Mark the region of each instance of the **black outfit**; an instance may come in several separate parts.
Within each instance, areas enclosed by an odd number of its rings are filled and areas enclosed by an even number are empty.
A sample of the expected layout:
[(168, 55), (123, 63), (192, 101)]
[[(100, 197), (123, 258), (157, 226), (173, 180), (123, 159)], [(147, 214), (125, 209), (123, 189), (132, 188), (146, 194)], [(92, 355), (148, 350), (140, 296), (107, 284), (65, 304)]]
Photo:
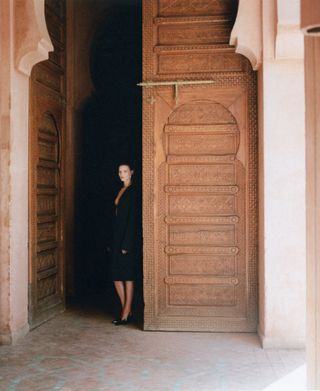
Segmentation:
[[(136, 194), (133, 185), (130, 185), (124, 192), (121, 197), (115, 211), (115, 215), (113, 235), (113, 249), (111, 267), (111, 276), (113, 281), (131, 281), (135, 280), (136, 272), (136, 256), (135, 252), (136, 244)], [(126, 250), (127, 254), (122, 254), (122, 250)]]

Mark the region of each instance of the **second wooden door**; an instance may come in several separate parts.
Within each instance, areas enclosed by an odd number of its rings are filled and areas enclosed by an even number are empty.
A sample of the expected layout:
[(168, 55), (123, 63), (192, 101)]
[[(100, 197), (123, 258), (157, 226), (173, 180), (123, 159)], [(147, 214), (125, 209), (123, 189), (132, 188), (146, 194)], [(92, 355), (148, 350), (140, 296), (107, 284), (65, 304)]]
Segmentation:
[[(228, 43), (236, 12), (235, 1), (183, 1), (145, 1), (144, 12), (144, 82), (149, 83), (144, 89), (143, 128), (144, 236), (145, 330), (256, 331), (257, 311), (257, 145), (256, 88), (255, 76), (248, 61), (236, 53)], [(179, 81), (178, 89), (166, 84)], [(189, 84), (181, 85), (184, 80)]]

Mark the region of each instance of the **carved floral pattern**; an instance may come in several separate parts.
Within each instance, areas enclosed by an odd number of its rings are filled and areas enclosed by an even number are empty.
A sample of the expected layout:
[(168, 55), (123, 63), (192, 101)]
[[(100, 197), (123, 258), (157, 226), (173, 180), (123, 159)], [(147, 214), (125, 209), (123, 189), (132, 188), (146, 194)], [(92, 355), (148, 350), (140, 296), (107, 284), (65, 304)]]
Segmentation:
[(191, 44), (205, 44), (228, 43), (230, 35), (232, 25), (229, 24), (225, 25), (221, 24), (217, 25), (214, 23), (204, 23), (194, 24), (194, 23), (189, 25), (187, 24), (166, 25), (159, 27), (158, 34), (159, 45), (168, 45)]
[(198, 186), (200, 185), (190, 186), (179, 185), (177, 186), (165, 186), (165, 192), (170, 193), (225, 193), (229, 193), (233, 194), (237, 193), (239, 189), (238, 186)]
[(179, 255), (174, 255), (169, 257), (169, 265), (170, 275), (178, 274), (179, 275), (189, 275), (193, 276), (195, 275), (208, 276), (212, 275), (221, 276), (234, 276), (236, 271), (236, 261), (235, 256), (229, 255), (193, 255), (181, 254)]
[(169, 196), (169, 206), (170, 214), (177, 215), (191, 214), (194, 215), (208, 215), (231, 214), (235, 214), (235, 199), (233, 195), (179, 195), (175, 196)]
[(57, 255), (56, 253), (56, 249), (51, 250), (47, 251), (46, 251), (39, 254), (37, 258), (37, 270), (38, 272), (44, 270), (54, 267), (57, 263), (57, 258), (56, 260)]
[(235, 290), (233, 286), (222, 286), (211, 284), (205, 284), (201, 285), (201, 290), (197, 285), (193, 284), (177, 284), (175, 285), (170, 285), (169, 288), (170, 293), (169, 296), (169, 302), (171, 305), (212, 306), (231, 306), (235, 305), (236, 300), (235, 295)]
[(217, 53), (213, 54), (207, 53), (201, 53), (193, 54), (189, 53), (187, 54), (166, 54), (160, 55), (158, 60), (159, 64), (159, 73), (162, 74), (178, 73), (207, 72), (213, 72), (224, 71), (227, 67), (232, 71), (243, 71), (243, 64), (242, 57), (239, 55), (224, 53)]
[(213, 102), (203, 101), (197, 101), (182, 105), (170, 115), (169, 120), (169, 124), (180, 124), (197, 125), (232, 124), (236, 124), (236, 121), (232, 114), (221, 104)]
[(38, 297), (37, 297), (39, 301), (44, 299), (47, 297), (52, 295), (56, 293), (57, 289), (57, 279), (55, 275), (49, 277), (48, 278), (42, 279), (38, 282)]
[(223, 186), (230, 185), (234, 185), (236, 180), (235, 175), (235, 168), (233, 164), (221, 164), (201, 165), (193, 164), (185, 165), (179, 164), (181, 165), (170, 165), (168, 170), (169, 172), (169, 183), (172, 185), (214, 185), (221, 186), (223, 192)]
[(221, 225), (217, 227), (213, 226), (192, 225), (190, 226), (186, 225), (178, 226), (171, 225), (169, 228), (169, 243), (173, 245), (215, 245), (213, 244), (222, 245), (235, 245), (235, 237), (234, 226), (225, 226)]

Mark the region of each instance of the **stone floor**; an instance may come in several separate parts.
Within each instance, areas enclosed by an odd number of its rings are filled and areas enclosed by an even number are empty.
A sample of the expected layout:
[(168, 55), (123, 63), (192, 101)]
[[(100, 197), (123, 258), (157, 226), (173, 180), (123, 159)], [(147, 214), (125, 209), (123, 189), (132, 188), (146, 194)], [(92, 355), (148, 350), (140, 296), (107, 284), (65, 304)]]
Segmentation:
[[(0, 347), (0, 391), (58, 391), (147, 390), (170, 390), (174, 391), (199, 390), (283, 390), (304, 389), (303, 376), (304, 352), (300, 350), (261, 350), (256, 334), (246, 334), (153, 332), (144, 332), (136, 325), (116, 327), (110, 323), (111, 318), (102, 311), (75, 309), (69, 310), (30, 333), (15, 346)], [(300, 373), (298, 380), (292, 375)]]

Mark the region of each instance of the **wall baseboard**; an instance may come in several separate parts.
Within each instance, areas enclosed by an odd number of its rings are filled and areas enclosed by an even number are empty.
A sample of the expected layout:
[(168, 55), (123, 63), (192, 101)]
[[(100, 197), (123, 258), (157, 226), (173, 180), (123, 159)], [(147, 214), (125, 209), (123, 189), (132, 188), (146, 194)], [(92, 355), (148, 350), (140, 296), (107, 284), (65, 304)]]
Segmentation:
[(29, 332), (29, 324), (26, 324), (21, 328), (12, 332), (5, 333), (1, 333), (0, 336), (0, 345), (12, 345), (16, 343)]
[(291, 336), (281, 337), (282, 336), (277, 337), (273, 337), (265, 336), (261, 329), (259, 324), (257, 332), (261, 345), (262, 349), (305, 349), (306, 345), (306, 342), (304, 338), (290, 337)]

